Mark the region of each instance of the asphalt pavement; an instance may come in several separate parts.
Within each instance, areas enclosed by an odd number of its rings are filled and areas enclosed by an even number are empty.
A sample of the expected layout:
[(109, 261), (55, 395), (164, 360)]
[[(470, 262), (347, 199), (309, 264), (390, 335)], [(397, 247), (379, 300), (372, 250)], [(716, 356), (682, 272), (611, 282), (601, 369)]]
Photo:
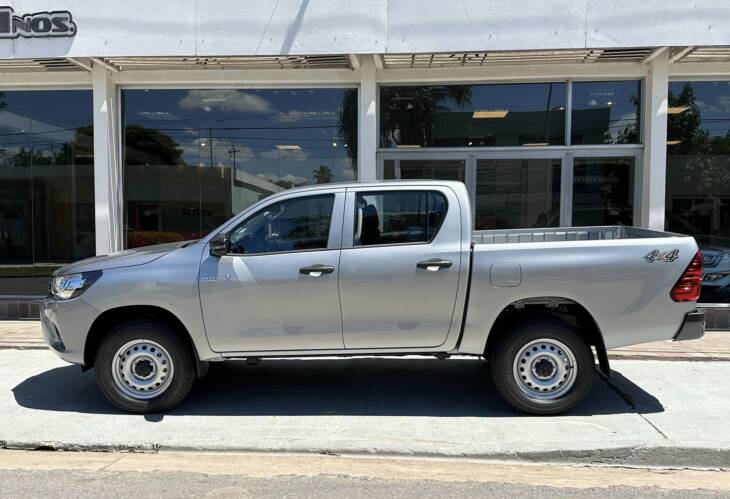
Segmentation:
[(602, 488), (574, 489), (570, 488), (507, 484), (496, 482), (442, 482), (431, 480), (391, 480), (325, 476), (308, 477), (284, 476), (266, 479), (226, 475), (212, 477), (194, 473), (139, 473), (124, 473), (106, 472), (92, 475), (87, 472), (72, 471), (0, 471), (0, 488), (7, 497), (37, 498), (42, 499), (53, 498), (153, 498), (203, 497), (210, 498), (334, 498), (371, 499), (375, 497), (402, 498), (476, 498), (493, 497), (523, 499), (543, 499), (550, 497), (592, 499), (659, 498), (727, 498), (727, 491), (695, 490), (683, 490), (669, 491), (653, 488), (619, 486), (608, 489)]
[(0, 450), (0, 488), (7, 497), (222, 497), (346, 497), (359, 498), (382, 497), (559, 497), (615, 498), (624, 497), (726, 497), (730, 489), (730, 471), (713, 469), (680, 469), (639, 467), (501, 462), (470, 459), (309, 455), (245, 453), (175, 452), (147, 453), (49, 452)]
[(242, 362), (216, 364), (181, 406), (169, 413), (143, 416), (120, 413), (106, 402), (97, 389), (93, 371), (84, 373), (76, 366), (67, 365), (47, 350), (5, 350), (0, 350), (0, 447), (111, 450), (193, 450), (476, 457), (503, 459), (638, 463), (730, 467), (730, 432), (725, 422), (730, 409), (730, 385), (721, 381), (730, 377), (729, 362), (625, 360), (613, 360), (614, 378), (610, 383), (598, 378), (586, 401), (570, 414), (556, 417), (528, 417), (509, 408), (497, 395), (483, 361), (465, 358), (446, 360), (424, 359), (270, 360), (253, 367)]

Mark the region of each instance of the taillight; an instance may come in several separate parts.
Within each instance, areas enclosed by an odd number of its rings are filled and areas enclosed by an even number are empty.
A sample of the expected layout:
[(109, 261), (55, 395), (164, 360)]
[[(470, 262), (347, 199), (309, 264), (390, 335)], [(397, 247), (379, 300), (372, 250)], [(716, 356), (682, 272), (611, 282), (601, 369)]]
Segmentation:
[(699, 299), (703, 275), (703, 258), (701, 252), (698, 250), (686, 269), (672, 289), (670, 296), (675, 302), (696, 301)]

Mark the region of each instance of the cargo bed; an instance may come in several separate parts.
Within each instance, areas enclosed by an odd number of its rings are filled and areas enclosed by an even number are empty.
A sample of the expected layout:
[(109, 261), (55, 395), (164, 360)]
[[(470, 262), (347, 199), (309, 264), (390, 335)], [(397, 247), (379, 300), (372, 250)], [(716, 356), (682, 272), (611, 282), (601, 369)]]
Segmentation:
[(566, 227), (535, 229), (482, 230), (473, 232), (472, 237), (473, 244), (494, 244), (529, 243), (586, 240), (606, 240), (669, 237), (674, 235), (669, 233), (634, 227), (620, 226), (595, 226), (591, 227)]

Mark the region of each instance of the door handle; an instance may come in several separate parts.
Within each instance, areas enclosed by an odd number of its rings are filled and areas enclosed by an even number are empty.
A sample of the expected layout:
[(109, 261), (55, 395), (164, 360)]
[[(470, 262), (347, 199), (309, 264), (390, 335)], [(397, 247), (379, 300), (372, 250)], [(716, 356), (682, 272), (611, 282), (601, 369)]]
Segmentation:
[(319, 277), (325, 274), (330, 274), (336, 269), (332, 266), (323, 265), (319, 264), (314, 265), (300, 268), (299, 271), (300, 274), (315, 277)]
[(417, 268), (426, 270), (434, 272), (442, 268), (448, 268), (452, 266), (452, 261), (435, 258), (428, 260), (422, 261), (417, 263)]

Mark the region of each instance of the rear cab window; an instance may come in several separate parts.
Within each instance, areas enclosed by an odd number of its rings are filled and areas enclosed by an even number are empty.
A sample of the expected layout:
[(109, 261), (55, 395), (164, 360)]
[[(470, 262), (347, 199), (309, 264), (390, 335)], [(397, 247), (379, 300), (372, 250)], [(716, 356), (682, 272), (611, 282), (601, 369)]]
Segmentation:
[(357, 192), (353, 232), (353, 246), (357, 247), (361, 246), (420, 243), (430, 243), (436, 236), (446, 216), (448, 205), (444, 195), (437, 191), (408, 191)]

